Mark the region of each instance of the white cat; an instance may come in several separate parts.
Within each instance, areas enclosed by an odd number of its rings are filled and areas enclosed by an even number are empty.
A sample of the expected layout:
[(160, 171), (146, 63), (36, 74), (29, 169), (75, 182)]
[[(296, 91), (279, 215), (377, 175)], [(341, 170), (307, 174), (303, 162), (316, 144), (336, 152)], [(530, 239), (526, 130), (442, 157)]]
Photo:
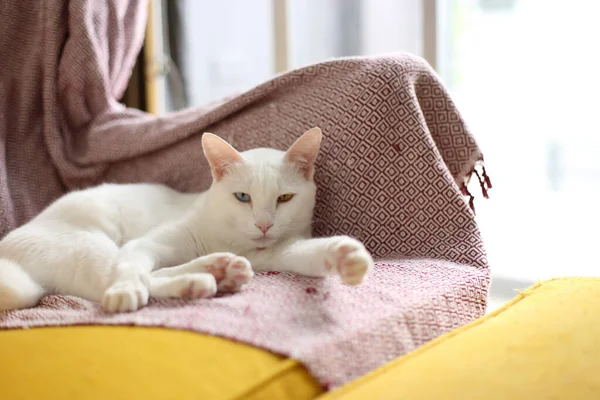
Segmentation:
[(30, 222), (11, 232), (0, 243), (0, 311), (35, 306), (43, 295), (51, 293), (77, 296), (101, 303), (107, 312), (133, 311), (147, 304), (149, 297), (170, 297), (201, 298), (214, 296), (216, 292), (236, 292), (253, 277), (253, 270), (288, 271), (310, 276), (339, 275), (343, 283), (359, 285), (373, 266), (373, 259), (360, 242), (347, 236), (310, 238), (316, 187), (313, 180), (314, 166), (322, 136), (320, 129), (314, 128), (305, 133), (285, 152), (262, 148), (239, 153), (220, 137), (207, 133), (202, 136), (203, 150), (212, 171), (213, 183), (208, 191), (185, 195), (158, 184), (108, 184), (67, 194), (52, 204)]

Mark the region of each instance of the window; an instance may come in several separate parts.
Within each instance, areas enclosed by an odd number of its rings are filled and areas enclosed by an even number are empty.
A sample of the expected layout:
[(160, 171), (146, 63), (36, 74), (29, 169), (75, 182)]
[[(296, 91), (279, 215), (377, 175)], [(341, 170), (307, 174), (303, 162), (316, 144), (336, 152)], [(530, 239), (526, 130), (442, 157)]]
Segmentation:
[(457, 103), (480, 143), (495, 184), (492, 201), (480, 203), (478, 219), (486, 241), (494, 274), (525, 279), (545, 279), (553, 276), (598, 274), (593, 264), (596, 233), (600, 225), (600, 211), (596, 208), (600, 198), (600, 129), (595, 117), (600, 105), (600, 47), (597, 43), (600, 33), (597, 17), (600, 13), (600, 3), (586, 0), (561, 1), (511, 0), (450, 0), (438, 15), (445, 29), (440, 34), (440, 72), (448, 84)]

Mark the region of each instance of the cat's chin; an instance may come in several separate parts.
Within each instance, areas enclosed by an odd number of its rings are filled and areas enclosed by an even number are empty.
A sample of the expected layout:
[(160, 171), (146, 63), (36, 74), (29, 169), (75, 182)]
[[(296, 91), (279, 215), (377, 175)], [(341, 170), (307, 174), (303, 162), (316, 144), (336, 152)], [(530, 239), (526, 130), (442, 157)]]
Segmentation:
[(253, 250), (260, 251), (262, 251), (266, 249), (276, 243), (276, 239), (264, 237), (260, 237), (262, 238), (252, 239), (253, 246)]

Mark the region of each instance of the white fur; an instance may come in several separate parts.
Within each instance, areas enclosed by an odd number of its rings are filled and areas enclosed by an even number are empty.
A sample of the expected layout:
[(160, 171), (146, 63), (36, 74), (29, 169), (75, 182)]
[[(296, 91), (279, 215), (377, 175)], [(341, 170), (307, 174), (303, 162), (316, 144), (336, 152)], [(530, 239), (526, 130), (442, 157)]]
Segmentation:
[[(9, 233), (0, 243), (0, 310), (33, 307), (44, 294), (53, 293), (77, 296), (101, 303), (108, 312), (133, 311), (147, 304), (148, 297), (212, 297), (217, 291), (236, 292), (253, 277), (253, 270), (282, 270), (312, 276), (339, 275), (345, 284), (359, 285), (373, 265), (372, 258), (361, 243), (347, 236), (311, 239), (310, 235), (316, 188), (312, 176), (321, 138), (320, 130), (315, 128), (305, 133), (287, 152), (270, 149), (254, 149), (240, 154), (220, 138), (210, 134), (203, 135), (203, 148), (213, 174), (213, 185), (204, 193), (184, 194), (156, 184), (108, 184), (67, 194), (52, 204), (27, 224)], [(237, 192), (249, 193), (252, 202), (242, 203), (233, 195)], [(295, 194), (290, 201), (278, 203), (278, 196), (289, 193)], [(272, 225), (265, 233), (260, 229)]]

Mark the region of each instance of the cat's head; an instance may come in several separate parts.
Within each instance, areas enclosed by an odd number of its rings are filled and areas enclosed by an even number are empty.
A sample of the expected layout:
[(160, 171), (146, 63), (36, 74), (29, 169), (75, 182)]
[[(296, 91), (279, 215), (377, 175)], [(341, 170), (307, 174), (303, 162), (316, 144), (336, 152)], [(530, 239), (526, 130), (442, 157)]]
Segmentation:
[(313, 128), (303, 134), (286, 152), (274, 149), (262, 148), (239, 152), (218, 136), (206, 132), (202, 138), (203, 150), (211, 169), (213, 182), (208, 194), (211, 210), (222, 225), (217, 229), (220, 233), (228, 235), (232, 243), (247, 250), (266, 248), (281, 240), (296, 236), (309, 234), (311, 225), (316, 193), (316, 186), (313, 180), (316, 159), (319, 151), (322, 135), (320, 128)]

